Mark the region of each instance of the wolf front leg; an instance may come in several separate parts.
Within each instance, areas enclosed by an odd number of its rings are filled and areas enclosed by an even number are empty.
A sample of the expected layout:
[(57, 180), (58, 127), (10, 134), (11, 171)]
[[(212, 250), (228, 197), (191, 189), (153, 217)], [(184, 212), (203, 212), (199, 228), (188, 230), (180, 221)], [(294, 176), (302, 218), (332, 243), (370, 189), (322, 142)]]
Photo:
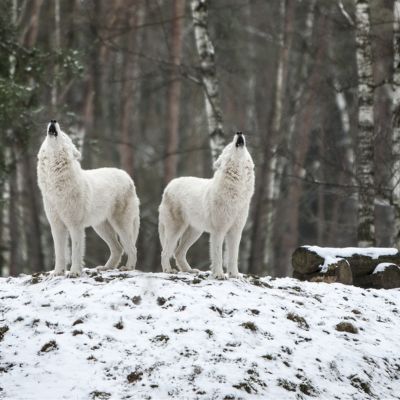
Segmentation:
[(219, 279), (226, 279), (223, 271), (222, 263), (223, 255), (222, 257), (223, 242), (224, 236), (220, 233), (212, 232), (210, 235), (210, 247), (211, 267), (211, 271), (214, 278)]
[(239, 248), (241, 237), (242, 231), (242, 227), (233, 226), (227, 234), (226, 239), (226, 245), (227, 271), (230, 277), (235, 278), (239, 278), (238, 261)]
[(49, 220), (51, 228), (52, 235), (54, 243), (55, 255), (55, 267), (53, 271), (52, 270), (52, 275), (57, 276), (64, 275), (66, 268), (66, 259), (68, 243), (68, 232), (67, 228), (61, 220), (57, 216), (52, 216)]
[(82, 268), (83, 258), (85, 250), (85, 233), (83, 228), (79, 227), (70, 228), (71, 241), (72, 249), (72, 262), (70, 272), (68, 275), (71, 277), (75, 277), (80, 276), (82, 272)]
[(238, 264), (239, 248), (243, 230), (247, 219), (248, 211), (248, 205), (239, 213), (235, 222), (229, 230), (226, 236), (226, 256), (227, 270), (229, 277), (238, 278), (239, 276)]

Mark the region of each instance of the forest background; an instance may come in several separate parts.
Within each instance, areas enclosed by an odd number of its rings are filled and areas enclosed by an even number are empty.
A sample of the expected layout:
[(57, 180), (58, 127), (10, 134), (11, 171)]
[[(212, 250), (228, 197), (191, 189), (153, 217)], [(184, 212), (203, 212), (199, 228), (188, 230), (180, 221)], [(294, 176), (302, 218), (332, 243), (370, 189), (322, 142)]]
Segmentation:
[[(110, 166), (123, 168), (134, 178), (141, 203), (141, 226), (138, 243), (138, 268), (145, 271), (160, 271), (160, 248), (157, 225), (158, 209), (163, 188), (173, 177), (187, 175), (211, 177), (213, 158), (236, 131), (243, 131), (256, 166), (256, 188), (247, 225), (241, 243), (240, 272), (278, 276), (291, 275), (290, 258), (292, 251), (301, 243), (328, 246), (399, 246), (400, 216), (400, 101), (400, 0), (69, 0), (3, 0), (0, 8), (0, 275), (15, 275), (53, 269), (53, 245), (36, 180), (36, 156), (50, 119), (57, 119), (83, 153), (83, 168)], [(107, 257), (107, 247), (92, 231), (87, 230), (86, 266), (102, 265)], [(208, 243), (205, 234), (189, 253), (192, 266), (203, 269), (209, 266)]]

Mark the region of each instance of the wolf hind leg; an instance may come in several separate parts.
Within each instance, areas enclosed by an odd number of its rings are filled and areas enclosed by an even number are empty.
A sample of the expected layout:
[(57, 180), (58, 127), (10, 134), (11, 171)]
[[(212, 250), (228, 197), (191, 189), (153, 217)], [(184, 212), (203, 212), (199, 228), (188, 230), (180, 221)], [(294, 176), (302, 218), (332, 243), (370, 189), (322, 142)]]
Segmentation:
[(180, 238), (179, 243), (175, 251), (175, 259), (178, 267), (180, 271), (185, 272), (191, 272), (192, 270), (191, 266), (188, 264), (186, 256), (187, 252), (192, 245), (198, 240), (202, 233), (201, 231), (197, 230), (190, 226), (188, 226)]
[(126, 266), (121, 266), (120, 270), (134, 270), (136, 266), (137, 258), (136, 240), (138, 235), (140, 222), (139, 221), (140, 216), (138, 204), (135, 204), (135, 200), (133, 197), (128, 203), (123, 213), (117, 214), (110, 218), (110, 223), (118, 235), (124, 250), (127, 255), (127, 261)]
[(117, 234), (110, 223), (106, 221), (93, 227), (97, 234), (105, 241), (108, 246), (110, 250), (110, 256), (108, 260), (104, 266), (99, 266), (98, 269), (103, 270), (107, 270), (117, 268), (123, 253), (123, 249), (121, 245), (118, 240)]

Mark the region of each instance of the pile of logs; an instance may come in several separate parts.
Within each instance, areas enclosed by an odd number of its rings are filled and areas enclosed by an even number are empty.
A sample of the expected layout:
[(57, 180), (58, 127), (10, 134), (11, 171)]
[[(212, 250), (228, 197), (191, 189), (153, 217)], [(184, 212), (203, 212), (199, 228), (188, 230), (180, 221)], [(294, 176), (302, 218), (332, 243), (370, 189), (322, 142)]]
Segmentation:
[(346, 249), (336, 249), (328, 248), (330, 257), (324, 257), (324, 248), (319, 248), (303, 246), (296, 249), (292, 256), (293, 277), (302, 280), (331, 283), (335, 282), (357, 286), (365, 288), (382, 288), (387, 289), (400, 287), (400, 255), (399, 251), (394, 252), (389, 250), (387, 255), (383, 249), (377, 249), (378, 256), (367, 255), (363, 248), (355, 249), (350, 252)]

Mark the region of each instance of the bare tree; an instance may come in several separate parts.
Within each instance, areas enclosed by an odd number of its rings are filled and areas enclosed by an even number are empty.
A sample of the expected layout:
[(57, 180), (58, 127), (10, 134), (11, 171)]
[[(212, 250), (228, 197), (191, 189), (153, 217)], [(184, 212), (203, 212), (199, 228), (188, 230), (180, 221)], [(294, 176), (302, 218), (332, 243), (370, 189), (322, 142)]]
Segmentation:
[[(23, 241), (20, 237), (21, 230), (20, 229), (19, 210), (18, 179), (18, 172), (16, 168), (10, 173), (9, 184), (9, 196), (10, 194), (8, 211), (9, 219), (8, 217), (9, 229), (9, 249), (10, 253), (9, 262), (9, 273), (11, 276), (15, 276), (19, 274), (22, 261), (21, 245)], [(15, 162), (15, 146), (12, 149), (12, 155)]]
[[(302, 66), (299, 76), (299, 85), (296, 92), (294, 114), (290, 121), (288, 143), (292, 156), (292, 161), (289, 165), (288, 175), (294, 177), (290, 182), (287, 195), (287, 199), (285, 203), (287, 208), (284, 219), (285, 223), (285, 231), (283, 238), (284, 248), (289, 249), (282, 258), (280, 267), (276, 274), (280, 276), (291, 276), (290, 254), (299, 244), (299, 222), (301, 202), (304, 183), (298, 178), (304, 175), (306, 157), (309, 150), (311, 132), (316, 112), (315, 95), (319, 83), (319, 71), (317, 67), (321, 61), (325, 47), (325, 43), (323, 43), (323, 35), (318, 36), (318, 33), (322, 32), (325, 26), (325, 18), (320, 15), (317, 30), (318, 49), (314, 63), (311, 60), (311, 56), (315, 15), (315, 1), (310, 1), (306, 17), (306, 28), (304, 38), (306, 50), (302, 59)], [(304, 83), (307, 82), (308, 86)]]
[[(61, 43), (61, 37), (60, 14), (60, 0), (54, 0), (54, 27), (55, 25), (54, 34), (54, 39), (53, 37), (54, 42), (53, 44), (55, 51), (60, 51)], [(59, 72), (59, 68), (58, 63), (55, 63), (53, 74), (53, 79), (51, 97), (51, 103), (54, 113), (56, 110), (58, 98), (58, 83), (57, 81)]]
[(249, 261), (249, 271), (253, 273), (259, 274), (265, 271), (265, 267), (273, 258), (273, 221), (275, 206), (273, 199), (276, 194), (278, 182), (277, 181), (277, 150), (282, 121), (284, 101), (285, 85), (287, 73), (289, 54), (289, 36), (290, 26), (292, 22), (294, 7), (293, 1), (289, 1), (289, 9), (287, 9), (287, 0), (280, 1), (279, 14), (280, 21), (278, 58), (276, 70), (276, 81), (274, 97), (274, 105), (271, 131), (265, 141), (263, 151), (263, 160), (256, 178), (255, 203), (253, 216), (252, 239), (251, 251)]
[[(285, 85), (287, 74), (289, 54), (289, 46), (287, 42), (288, 24), (288, 18), (286, 9), (286, 1), (281, 1), (280, 10), (282, 25), (279, 39), (280, 53), (277, 72), (275, 97), (274, 102), (274, 111), (272, 123), (271, 136), (272, 151), (269, 157), (269, 167), (267, 172), (268, 176), (267, 181), (267, 195), (268, 203), (266, 223), (266, 239), (264, 247), (264, 254), (263, 265), (270, 265), (274, 257), (273, 235), (274, 229), (274, 216), (276, 208), (275, 202), (279, 198), (280, 182), (278, 174), (278, 148), (279, 138), (281, 131), (283, 113), (285, 89)], [(289, 4), (293, 7), (293, 1)]]
[[(134, 106), (138, 107), (140, 93), (137, 82), (140, 71), (140, 67), (139, 58), (136, 53), (138, 49), (140, 34), (136, 29), (143, 23), (144, 15), (143, 5), (140, 3), (131, 8), (128, 18), (128, 25), (132, 31), (129, 31), (126, 46), (126, 50), (124, 54), (124, 61), (122, 73), (121, 108), (121, 120), (120, 133), (121, 143), (119, 147), (121, 163), (122, 168), (132, 176), (134, 171), (134, 155), (133, 144), (134, 126), (133, 122)], [(122, 11), (118, 8), (115, 12), (119, 13)]]
[(370, 10), (369, 0), (355, 0), (356, 10), (356, 50), (358, 81), (358, 124), (356, 168), (356, 174), (359, 187), (358, 196), (358, 242), (359, 246), (373, 246), (375, 242), (374, 205), (375, 198), (374, 177), (375, 173), (374, 168), (374, 122), (373, 107), (374, 99), (372, 58), (371, 35)]
[(28, 259), (32, 270), (36, 272), (44, 270), (44, 254), (41, 241), (42, 237), (42, 229), (40, 219), (40, 206), (41, 208), (40, 196), (36, 182), (37, 180), (34, 165), (34, 161), (37, 157), (32, 157), (27, 153), (23, 158), (22, 164), (24, 184), (23, 197), (25, 201), (22, 205), (26, 215), (25, 220), (29, 228), (27, 241)]
[(176, 176), (178, 157), (177, 153), (178, 149), (179, 133), (180, 106), (181, 92), (181, 81), (179, 75), (175, 71), (180, 68), (182, 48), (183, 30), (183, 17), (185, 6), (185, 0), (174, 0), (173, 5), (173, 18), (171, 34), (171, 56), (172, 70), (170, 76), (170, 82), (168, 87), (167, 102), (167, 123), (166, 146), (166, 157), (164, 161), (164, 183), (166, 184)]
[(222, 110), (220, 103), (219, 85), (216, 73), (215, 54), (215, 49), (209, 34), (208, 25), (209, 0), (192, 0), (191, 3), (192, 14), (197, 51), (200, 59), (200, 67), (202, 82), (209, 133), (209, 140), (211, 149), (212, 161), (214, 162), (222, 151), (225, 142), (224, 135)]
[[(40, 219), (40, 196), (36, 182), (37, 181), (35, 163), (37, 158), (28, 151), (22, 158), (18, 166), (21, 170), (20, 178), (23, 182), (21, 205), (22, 213), (26, 227), (29, 227), (29, 231), (25, 227), (28, 237), (26, 242), (29, 263), (32, 271), (41, 271), (44, 267), (44, 255), (41, 241), (42, 237), (42, 231)], [(23, 39), (23, 43), (27, 48), (31, 48), (36, 45), (38, 36), (40, 15), (43, 4), (43, 0), (36, 0), (30, 17), (30, 27)], [(60, 12), (58, 3), (58, 17), (57, 40), (60, 40), (59, 12)], [(30, 78), (30, 85), (34, 85), (34, 79)], [(52, 99), (52, 106), (55, 106), (55, 104)]]
[(400, 0), (394, 0), (393, 17), (393, 66), (393, 93), (392, 97), (393, 117), (392, 121), (393, 125), (392, 130), (392, 157), (393, 161), (392, 170), (392, 194), (394, 209), (394, 237), (392, 241), (397, 248), (400, 248)]
[[(10, 150), (5, 154), (13, 168), (9, 176), (8, 184), (9, 198), (7, 199), (8, 203), (8, 215), (6, 220), (8, 224), (9, 254), (9, 273), (12, 277), (19, 274), (20, 270), (22, 260), (19, 241), (20, 237), (19, 202), (20, 198), (18, 188), (19, 184), (18, 179), (19, 178), (17, 161), (18, 145), (14, 141), (15, 133), (11, 128), (9, 132), (10, 140), (9, 138)], [(9, 62), (9, 78), (13, 81), (15, 77), (16, 60), (14, 55), (11, 55)], [(12, 21), (14, 26), (16, 26), (18, 17), (18, 5), (16, 0), (13, 0), (12, 5)]]

